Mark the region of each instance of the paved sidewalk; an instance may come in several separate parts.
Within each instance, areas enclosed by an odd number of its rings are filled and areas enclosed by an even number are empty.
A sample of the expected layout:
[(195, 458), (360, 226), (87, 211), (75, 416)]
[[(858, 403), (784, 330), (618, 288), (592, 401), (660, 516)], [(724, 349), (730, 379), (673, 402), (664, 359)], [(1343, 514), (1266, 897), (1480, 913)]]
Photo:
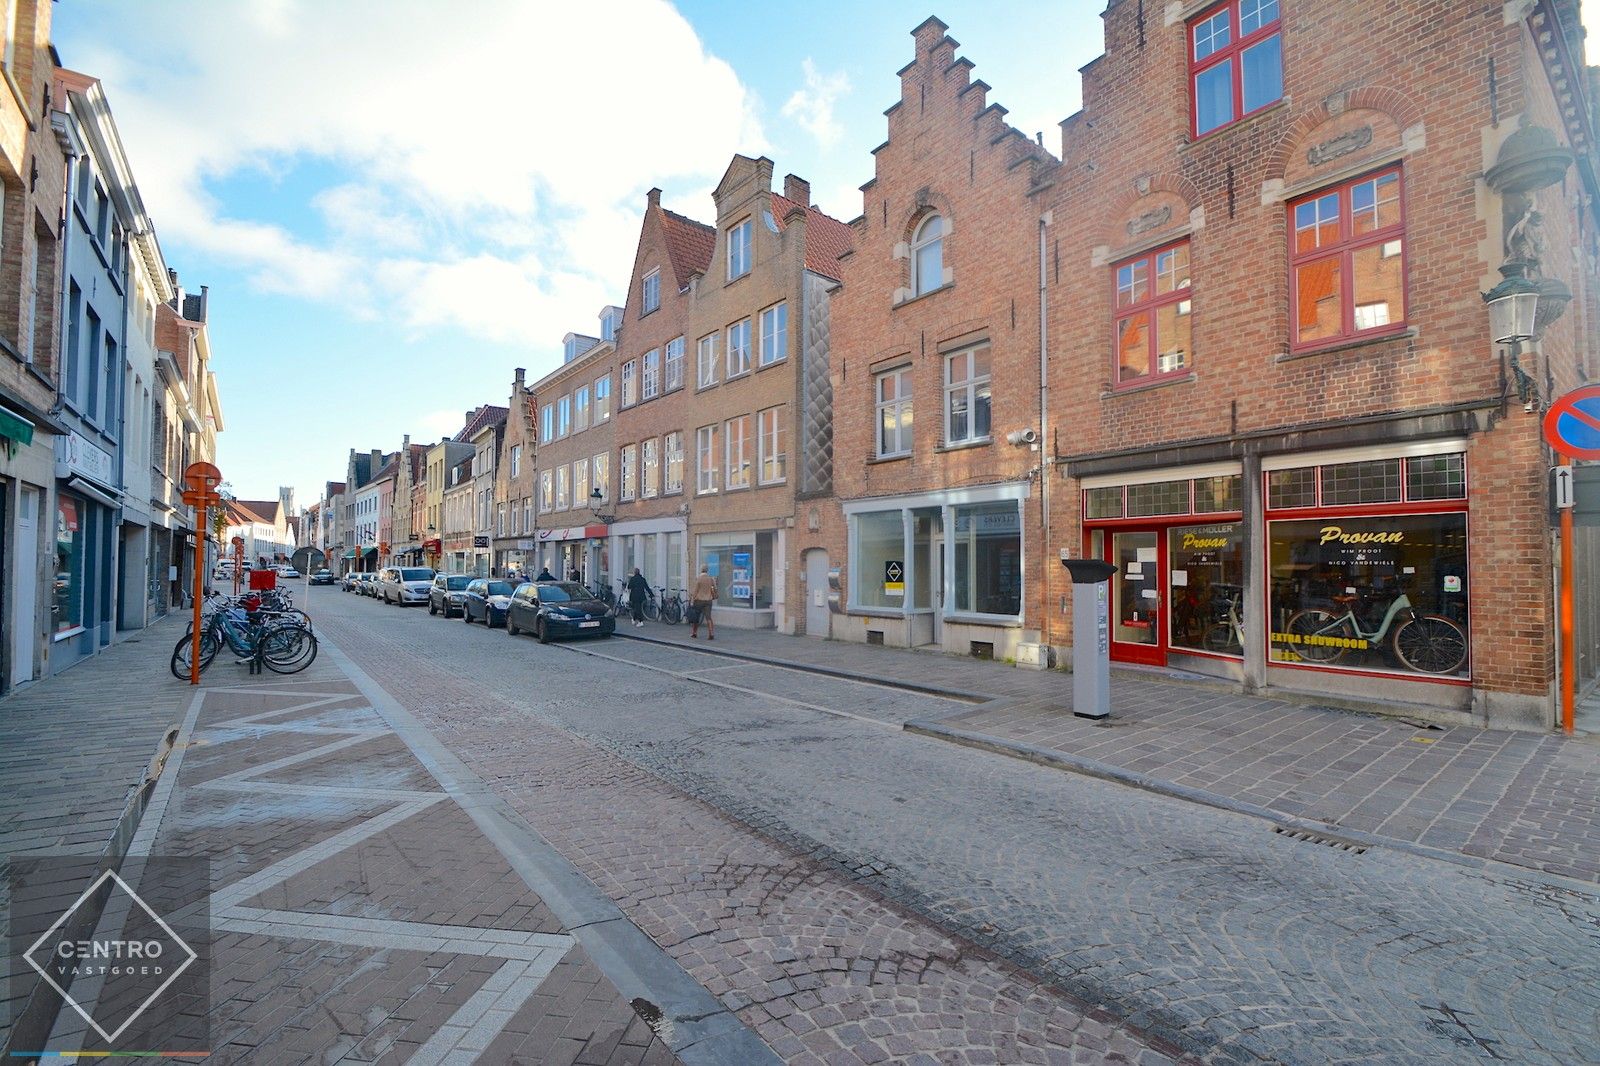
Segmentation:
[[(124, 873), (140, 868), (139, 855), (202, 858), (210, 863), (210, 1061), (429, 1063), (471, 1061), (636, 1065), (687, 1062), (777, 1062), (776, 1057), (510, 810), (485, 798), (486, 788), (370, 681), (363, 692), (327, 645), (318, 661), (302, 674), (251, 676), (222, 659), (198, 691), (148, 668), (149, 647), (84, 665), (70, 677), (82, 697), (63, 703), (54, 682), (38, 687), (57, 709), (51, 733), (100, 736), (108, 685), (124, 702), (111, 719), (145, 740), (100, 753), (140, 773), (175, 709), (183, 723), (131, 844)], [(105, 1047), (74, 1013), (62, 1009), (46, 1047), (68, 1051)], [(47, 802), (75, 765), (37, 746), (35, 770), (27, 782)], [(199, 1014), (185, 999), (138, 1022), (150, 1033), (167, 1033), (174, 1013)], [(71, 993), (92, 1003), (104, 989), (80, 976)], [(180, 934), (195, 931), (195, 914), (168, 915)], [(7, 789), (8, 802), (32, 810), (24, 789)]]
[(618, 630), (625, 637), (953, 696), (972, 702), (972, 709), (905, 724), (909, 730), (1115, 779), (1215, 805), (1437, 852), (1505, 862), (1565, 877), (1600, 883), (1600, 743), (1593, 739), (1469, 728), (1421, 729), (1398, 719), (1219, 691), (1217, 686), (1118, 670), (1112, 679), (1113, 716), (1102, 724), (1071, 717), (1071, 675), (941, 654), (723, 628), (714, 643), (689, 639), (687, 626)]

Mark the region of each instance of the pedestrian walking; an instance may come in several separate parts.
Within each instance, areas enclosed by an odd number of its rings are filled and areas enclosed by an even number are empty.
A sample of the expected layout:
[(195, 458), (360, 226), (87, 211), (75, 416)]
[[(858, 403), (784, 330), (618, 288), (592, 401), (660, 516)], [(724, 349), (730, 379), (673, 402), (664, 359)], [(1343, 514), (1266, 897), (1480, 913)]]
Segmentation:
[(581, 575), (577, 568), (574, 567), (569, 571), (568, 580), (575, 583), (581, 582)]
[(549, 582), (557, 580), (547, 566), (542, 567), (540, 572), (534, 580), (538, 582)]
[(690, 593), (690, 608), (691, 638), (698, 638), (698, 627), (704, 622), (708, 630), (708, 640), (714, 640), (714, 623), (712, 615), (712, 607), (718, 591), (715, 580), (709, 573), (707, 567), (702, 567)]
[(632, 575), (627, 581), (627, 585), (634, 626), (643, 628), (644, 622), (644, 604), (650, 593), (650, 587), (640, 569), (636, 567)]

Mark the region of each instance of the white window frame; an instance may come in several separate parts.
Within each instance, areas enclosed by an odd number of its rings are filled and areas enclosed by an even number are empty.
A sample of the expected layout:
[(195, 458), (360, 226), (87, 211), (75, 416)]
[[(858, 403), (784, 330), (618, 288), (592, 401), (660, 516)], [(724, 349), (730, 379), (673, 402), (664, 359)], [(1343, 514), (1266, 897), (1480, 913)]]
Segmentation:
[[(943, 389), (944, 393), (942, 439), (947, 446), (984, 443), (992, 440), (993, 413), (992, 408), (992, 349), (987, 341), (953, 352), (947, 353), (942, 357), (944, 378)], [(958, 392), (966, 395), (969, 426), (967, 435), (960, 438), (953, 437), (950, 430), (951, 402)], [(981, 385), (990, 385), (990, 434), (977, 435), (974, 431), (976, 423), (975, 415), (977, 391)], [(976, 377), (971, 373), (975, 354), (987, 350), (990, 354), (990, 372), (982, 377)], [(960, 384), (952, 384), (950, 371), (953, 362), (959, 359), (967, 360), (968, 378)]]
[(573, 398), (574, 419), (573, 420), (574, 432), (580, 432), (586, 430), (590, 423), (590, 386), (584, 385), (575, 391)]
[(637, 360), (629, 360), (623, 364), (621, 375), (621, 408), (627, 408), (637, 403)]
[(751, 218), (747, 218), (727, 230), (728, 268), (728, 281), (733, 281), (750, 273), (751, 269), (753, 227)]
[(682, 431), (671, 431), (665, 435), (663, 447), (663, 495), (674, 495), (683, 493), (683, 470), (684, 452)]
[(641, 317), (649, 314), (660, 308), (660, 281), (659, 268), (654, 268), (643, 277), (641, 284)]
[(652, 399), (660, 394), (660, 349), (652, 349), (643, 356), (642, 363), (640, 395), (641, 401)]
[(670, 392), (682, 387), (684, 383), (683, 369), (685, 348), (685, 338), (681, 336), (668, 342), (665, 348), (663, 376), (663, 392)]
[(574, 509), (580, 509), (588, 506), (590, 502), (590, 460), (586, 457), (575, 461), (571, 465), (572, 492)]
[(601, 502), (607, 502), (610, 498), (609, 457), (610, 451), (596, 454), (592, 459), (593, 474), (592, 481), (592, 489), (598, 488), (601, 493)]
[(564, 464), (555, 469), (555, 494), (554, 509), (558, 511), (568, 510), (569, 506), (569, 468)]
[[(752, 369), (751, 339), (752, 327), (752, 320), (748, 317), (728, 326), (726, 330), (727, 340), (726, 346), (727, 358), (727, 367), (726, 378), (730, 380), (750, 373)], [(743, 355), (737, 368), (735, 362), (736, 354)], [(735, 337), (742, 339), (742, 345), (735, 347)]]
[(540, 431), (539, 438), (541, 443), (548, 443), (554, 439), (554, 404), (546, 404), (541, 407), (540, 414)]
[(554, 485), (553, 470), (546, 469), (540, 472), (539, 511), (545, 513), (552, 511), (554, 507)]
[(594, 385), (594, 425), (598, 426), (608, 420), (611, 415), (611, 378), (609, 372), (596, 379)]
[(572, 423), (571, 395), (569, 394), (561, 397), (557, 402), (556, 425), (556, 439), (562, 439), (570, 435)]
[(519, 476), (522, 447), (520, 444), (512, 446), (511, 453), (510, 476), (514, 478)]
[[(709, 495), (719, 492), (718, 439), (718, 425), (699, 426), (696, 435), (697, 495)], [(707, 468), (706, 462), (709, 455), (711, 467)]]
[(772, 366), (787, 359), (788, 318), (787, 313), (787, 301), (776, 304), (760, 312), (758, 366), (763, 367)]
[[(912, 276), (912, 291), (914, 296), (920, 296), (944, 286), (942, 244), (946, 228), (942, 214), (932, 213), (919, 222), (911, 243), (910, 255)], [(927, 277), (922, 260), (922, 252), (937, 246), (938, 258), (936, 277)], [(936, 221), (939, 225), (939, 233), (929, 236), (928, 231)]]
[(659, 495), (660, 471), (659, 465), (660, 451), (658, 438), (649, 438), (640, 444), (640, 499), (652, 499)]
[[(873, 380), (875, 407), (874, 431), (875, 441), (875, 454), (877, 458), (895, 458), (912, 454), (913, 441), (909, 439), (912, 435), (905, 425), (904, 412), (910, 410), (914, 419), (913, 392), (911, 388), (912, 366), (908, 364), (874, 374)], [(883, 428), (884, 415), (889, 409), (895, 412), (896, 437), (900, 447), (894, 450), (884, 451)], [(882, 382), (892, 377), (896, 382), (896, 398), (887, 402), (883, 400)]]
[[(785, 446), (785, 405), (778, 405), (758, 411), (756, 424), (758, 460), (757, 471), (757, 483), (761, 485), (776, 485), (786, 482), (787, 460)], [(769, 466), (775, 471), (769, 473)]]
[[(748, 489), (752, 486), (751, 469), (751, 415), (741, 415), (725, 420), (724, 425), (725, 486), (730, 491)], [(737, 424), (739, 430), (737, 462), (734, 450), (735, 442), (734, 428)]]
[(717, 344), (719, 333), (715, 332), (700, 338), (697, 343), (697, 389), (709, 388), (717, 384), (717, 371), (718, 367)]
[(634, 476), (636, 464), (637, 445), (629, 444), (621, 448), (619, 454), (619, 501), (630, 501), (636, 499), (636, 488)]

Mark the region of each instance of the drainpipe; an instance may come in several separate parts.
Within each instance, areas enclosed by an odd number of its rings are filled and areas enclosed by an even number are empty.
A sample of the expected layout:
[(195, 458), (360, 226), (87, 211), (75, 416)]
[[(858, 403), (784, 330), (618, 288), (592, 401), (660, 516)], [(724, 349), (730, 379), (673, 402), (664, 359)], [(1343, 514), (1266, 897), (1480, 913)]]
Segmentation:
[[(1039, 420), (1040, 486), (1043, 537), (1040, 567), (1044, 582), (1041, 621), (1041, 641), (1046, 649), (1051, 649), (1052, 583), (1055, 568), (1050, 565), (1051, 529), (1050, 493), (1054, 475), (1054, 449), (1047, 453), (1044, 443), (1048, 438), (1048, 393), (1047, 256), (1047, 229), (1053, 220), (1053, 212), (1047, 210), (1039, 217), (1038, 236), (1039, 270)], [(1053, 657), (1053, 651), (1045, 650), (1046, 657)], [(1046, 666), (1054, 665), (1047, 658)]]

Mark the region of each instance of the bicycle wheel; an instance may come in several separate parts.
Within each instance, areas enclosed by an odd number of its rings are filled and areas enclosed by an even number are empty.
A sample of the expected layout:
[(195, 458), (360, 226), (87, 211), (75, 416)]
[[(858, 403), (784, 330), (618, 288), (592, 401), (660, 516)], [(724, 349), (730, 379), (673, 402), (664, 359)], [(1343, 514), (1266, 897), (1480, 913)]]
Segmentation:
[(1296, 612), (1288, 621), (1284, 631), (1298, 639), (1287, 646), (1300, 659), (1318, 663), (1331, 663), (1342, 657), (1347, 649), (1341, 643), (1352, 636), (1347, 621), (1321, 608), (1311, 608)]
[(642, 613), (644, 618), (650, 621), (658, 621), (660, 617), (660, 607), (658, 601), (654, 599), (647, 599), (642, 606)]
[(667, 624), (676, 625), (682, 621), (682, 605), (676, 598), (665, 602), (662, 607), (660, 620)]
[(1242, 654), (1242, 649), (1235, 628), (1230, 622), (1218, 621), (1209, 626), (1203, 638), (1203, 645), (1207, 651), (1224, 654)]
[[(192, 657), (192, 636), (184, 636), (174, 648), (170, 663), (170, 670), (176, 678), (186, 681), (190, 680)], [(220, 648), (220, 641), (213, 636), (202, 633), (200, 667), (202, 673), (208, 666)]]
[(293, 626), (281, 626), (263, 632), (259, 638), (259, 653), (264, 664), (275, 672), (285, 674), (297, 672), (306, 668), (316, 659), (318, 646), (315, 636), (310, 631)]
[(1418, 672), (1437, 674), (1453, 674), (1459, 671), (1467, 656), (1466, 636), (1459, 626), (1449, 619), (1435, 615), (1414, 616), (1397, 628), (1393, 640), (1393, 648), (1396, 655), (1404, 665)]

